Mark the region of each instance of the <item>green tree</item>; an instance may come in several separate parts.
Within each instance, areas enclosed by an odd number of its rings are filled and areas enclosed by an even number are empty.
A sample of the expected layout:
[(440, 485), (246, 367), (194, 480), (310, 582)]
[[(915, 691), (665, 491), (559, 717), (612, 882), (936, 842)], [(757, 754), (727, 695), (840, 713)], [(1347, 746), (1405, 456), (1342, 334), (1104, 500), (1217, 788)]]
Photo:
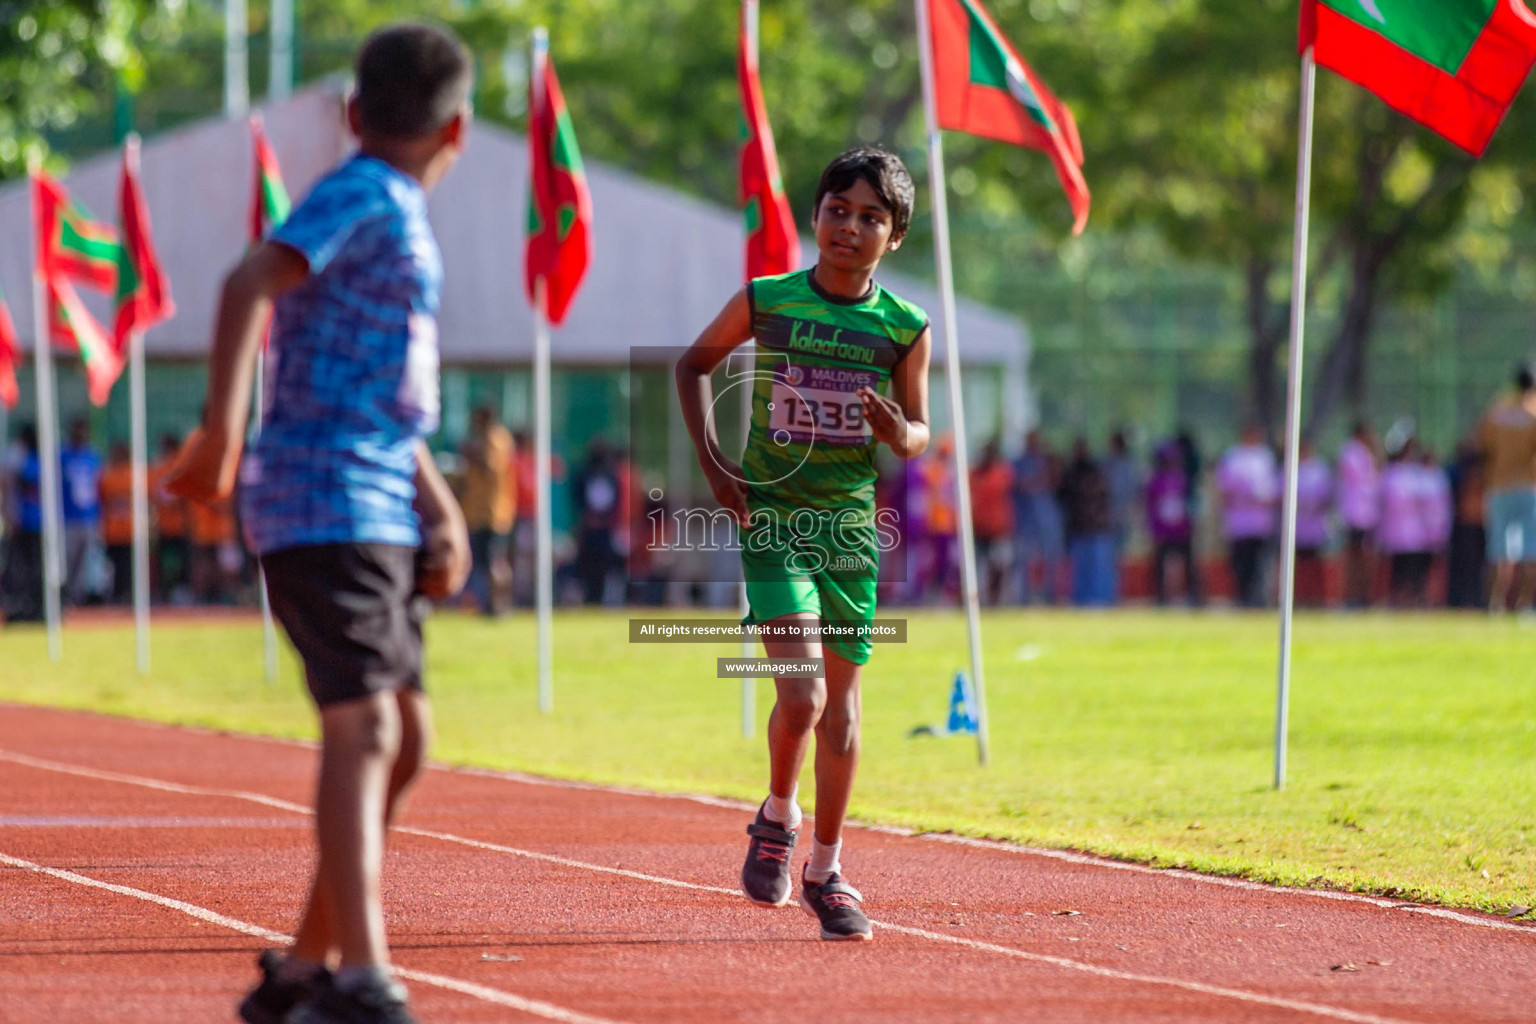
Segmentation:
[[(1289, 0), (1260, 0), (1244, 5), (1198, 0), (1165, 24), (1130, 79), (1122, 137), (1098, 153), (1111, 166), (1106, 178), (1125, 223), (1149, 223), (1186, 259), (1226, 263), (1242, 272), (1250, 340), (1248, 393), (1255, 418), (1267, 428), (1277, 426), (1280, 413), (1278, 358), (1284, 353), (1288, 327), (1289, 265), (1295, 176), (1299, 60), (1295, 53), (1295, 4)], [(1443, 291), (1455, 278), (1460, 257), (1510, 225), (1501, 203), (1536, 171), (1536, 152), (1530, 132), (1507, 131), (1487, 160), (1478, 164), (1357, 87), (1320, 70), (1313, 184), (1314, 247), (1310, 270), (1319, 307), (1331, 310), (1330, 339), (1316, 378), (1305, 430), (1315, 436), (1343, 406), (1356, 415), (1365, 412), (1367, 354), (1383, 299), (1423, 301)], [(1476, 195), (1485, 197), (1477, 218), (1467, 216)]]
[(143, 70), (137, 39), (139, 25), (166, 17), (148, 0), (0, 0), (0, 180), (24, 174), (29, 158), (45, 156), (50, 136), (69, 132), (91, 116), (110, 115), (120, 87), (134, 88)]

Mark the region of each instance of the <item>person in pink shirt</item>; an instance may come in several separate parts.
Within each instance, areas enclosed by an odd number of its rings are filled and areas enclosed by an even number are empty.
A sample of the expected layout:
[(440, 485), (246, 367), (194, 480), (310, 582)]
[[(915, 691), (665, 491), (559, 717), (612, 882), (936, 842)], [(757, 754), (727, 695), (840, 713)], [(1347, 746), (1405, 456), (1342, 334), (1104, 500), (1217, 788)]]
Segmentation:
[(1267, 564), (1277, 523), (1277, 508), (1281, 490), (1276, 457), (1256, 424), (1245, 427), (1240, 443), (1224, 455), (1216, 470), (1215, 483), (1222, 502), (1223, 522), (1239, 604), (1251, 608), (1263, 607), (1267, 602)]
[(1329, 516), (1334, 497), (1334, 484), (1332, 471), (1325, 460), (1318, 456), (1314, 442), (1307, 440), (1302, 442), (1298, 472), (1296, 537), (1295, 598), (1298, 604), (1318, 608), (1327, 602), (1323, 555), (1328, 542)]
[(1345, 532), (1344, 563), (1345, 602), (1348, 607), (1361, 608), (1370, 605), (1375, 558), (1375, 534), (1379, 522), (1381, 497), (1376, 438), (1368, 424), (1360, 420), (1355, 426), (1353, 434), (1340, 451), (1337, 469), (1337, 494), (1338, 508)]
[(1454, 523), (1454, 509), (1453, 494), (1448, 472), (1438, 461), (1433, 451), (1426, 448), (1421, 456), (1420, 479), (1426, 539), (1432, 561), (1448, 555), (1451, 534)]
[(1390, 558), (1390, 591), (1392, 604), (1397, 607), (1420, 607), (1424, 602), (1429, 572), (1432, 563), (1430, 502), (1427, 498), (1423, 468), (1420, 463), (1418, 442), (1411, 439), (1391, 455), (1380, 479), (1381, 504), (1378, 531), (1379, 551)]
[(1188, 480), (1183, 467), (1183, 455), (1176, 442), (1170, 442), (1158, 449), (1156, 466), (1145, 488), (1145, 496), (1148, 531), (1154, 547), (1152, 573), (1157, 603), (1161, 606), (1168, 604), (1167, 569), (1169, 562), (1182, 563), (1186, 601), (1192, 608), (1201, 604), (1200, 580), (1193, 553), (1193, 525), (1190, 506)]

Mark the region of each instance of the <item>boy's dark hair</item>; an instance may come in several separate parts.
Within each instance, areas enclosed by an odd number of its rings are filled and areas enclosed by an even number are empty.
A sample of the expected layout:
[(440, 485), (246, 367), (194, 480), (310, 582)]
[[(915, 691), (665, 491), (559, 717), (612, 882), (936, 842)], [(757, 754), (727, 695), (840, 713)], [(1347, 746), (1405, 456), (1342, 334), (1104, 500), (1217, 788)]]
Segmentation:
[(908, 170), (896, 155), (875, 147), (857, 147), (840, 154), (824, 169), (817, 187), (813, 209), (818, 210), (825, 196), (844, 192), (860, 180), (867, 182), (892, 215), (892, 240), (904, 238), (910, 226), (915, 200), (915, 188)]
[(355, 67), (357, 109), (363, 130), (390, 138), (411, 139), (426, 135), (448, 124), (468, 99), (472, 83), (472, 60), (460, 39), (444, 28), (418, 23), (403, 23), (380, 28), (368, 37), (358, 54)]

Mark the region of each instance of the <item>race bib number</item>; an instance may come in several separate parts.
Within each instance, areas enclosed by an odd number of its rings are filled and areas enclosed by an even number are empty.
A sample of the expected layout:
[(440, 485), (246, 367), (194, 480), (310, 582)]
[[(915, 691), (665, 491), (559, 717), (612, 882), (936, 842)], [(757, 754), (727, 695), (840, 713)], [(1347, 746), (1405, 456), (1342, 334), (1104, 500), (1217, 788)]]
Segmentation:
[(398, 394), (400, 404), (415, 423), (420, 432), (427, 434), (435, 432), (439, 426), (441, 405), (440, 394), (438, 334), (436, 320), (431, 315), (418, 313), (409, 317), (409, 337), (405, 367)]
[(871, 433), (863, 415), (863, 406), (856, 392), (862, 387), (876, 388), (879, 378), (873, 371), (851, 370), (791, 365), (773, 381), (770, 394), (769, 415), (769, 434), (778, 442), (860, 445), (870, 443)]

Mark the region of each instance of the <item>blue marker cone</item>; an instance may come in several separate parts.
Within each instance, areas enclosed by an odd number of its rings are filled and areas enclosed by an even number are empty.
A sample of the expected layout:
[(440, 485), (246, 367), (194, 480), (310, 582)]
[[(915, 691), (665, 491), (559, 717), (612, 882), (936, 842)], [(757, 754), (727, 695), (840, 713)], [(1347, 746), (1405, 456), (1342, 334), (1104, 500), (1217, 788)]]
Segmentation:
[(968, 679), (963, 672), (957, 672), (955, 678), (951, 696), (947, 731), (951, 734), (974, 734), (978, 732), (978, 724), (974, 701)]

